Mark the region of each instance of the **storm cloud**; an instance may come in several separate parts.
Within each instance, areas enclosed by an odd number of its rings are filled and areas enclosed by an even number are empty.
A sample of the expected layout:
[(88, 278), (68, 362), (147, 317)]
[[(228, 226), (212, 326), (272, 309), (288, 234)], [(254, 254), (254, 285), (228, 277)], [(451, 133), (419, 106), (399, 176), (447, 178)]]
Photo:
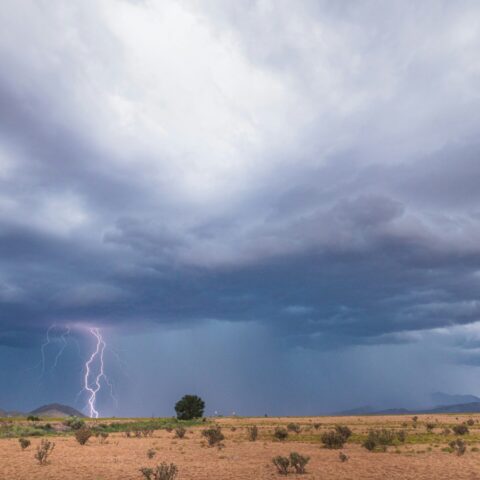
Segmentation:
[[(468, 341), (480, 320), (480, 145), (479, 139), (480, 81), (480, 6), (475, 2), (371, 2), (203, 1), (172, 2), (109, 0), (80, 2), (7, 0), (0, 11), (0, 344), (9, 351), (34, 351), (49, 325), (97, 324), (132, 342), (146, 332), (167, 331), (180, 346), (183, 332), (215, 332), (227, 342), (235, 342), (232, 332), (246, 328), (265, 339), (262, 349), (255, 341), (260, 364), (270, 354), (294, 368), (313, 364), (332, 351), (346, 360), (418, 347), (419, 342), (436, 358), (439, 351), (449, 354), (452, 364), (471, 366), (480, 363), (478, 345)], [(307, 400), (319, 392), (303, 392), (299, 410), (312, 412)], [(295, 402), (291, 397), (277, 410), (286, 413)], [(250, 412), (270, 403), (247, 401)], [(334, 409), (334, 399), (323, 404)], [(273, 369), (267, 361), (265, 375)]]

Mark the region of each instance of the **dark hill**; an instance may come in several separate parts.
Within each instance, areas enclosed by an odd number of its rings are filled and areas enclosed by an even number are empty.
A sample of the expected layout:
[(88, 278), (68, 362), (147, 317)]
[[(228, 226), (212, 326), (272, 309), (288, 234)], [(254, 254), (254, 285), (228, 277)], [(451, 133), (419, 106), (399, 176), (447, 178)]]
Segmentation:
[(30, 412), (31, 415), (43, 416), (48, 417), (64, 417), (71, 416), (82, 417), (86, 416), (74, 408), (68, 406), (56, 403), (45, 405)]

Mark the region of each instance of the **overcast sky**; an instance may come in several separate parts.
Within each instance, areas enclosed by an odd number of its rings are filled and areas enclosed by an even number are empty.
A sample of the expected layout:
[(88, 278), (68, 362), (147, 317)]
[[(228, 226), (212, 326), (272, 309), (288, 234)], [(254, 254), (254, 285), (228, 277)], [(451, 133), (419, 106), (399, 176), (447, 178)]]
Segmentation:
[[(197, 393), (206, 399), (207, 413), (280, 414), (316, 414), (370, 404), (382, 407), (424, 405), (433, 391), (479, 394), (480, 326), (480, 4), (475, 1), (302, 1), (3, 0), (0, 9), (0, 372), (0, 408), (29, 410), (43, 403), (59, 401), (82, 409), (87, 401), (82, 389), (83, 364), (96, 346), (88, 327), (99, 327), (107, 341), (106, 361), (117, 402), (112, 401), (105, 384), (97, 402), (102, 415), (171, 415), (173, 403), (184, 393)], [(48, 328), (51, 343), (40, 351)]]

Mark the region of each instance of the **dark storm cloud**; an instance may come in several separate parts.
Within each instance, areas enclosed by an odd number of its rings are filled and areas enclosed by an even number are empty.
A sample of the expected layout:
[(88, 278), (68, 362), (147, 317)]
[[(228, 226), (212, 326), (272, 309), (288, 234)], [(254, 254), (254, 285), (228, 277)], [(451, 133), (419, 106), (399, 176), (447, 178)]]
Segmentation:
[[(472, 66), (480, 40), (471, 23), (480, 13), (475, 3), (397, 3), (389, 10), (375, 4), (304, 2), (293, 12), (288, 4), (266, 7), (256, 1), (241, 7), (215, 2), (163, 8), (151, 1), (67, 7), (61, 14), (45, 4), (36, 8), (22, 1), (26, 25), (10, 21), (0, 48), (0, 163), (0, 344), (15, 345), (32, 342), (23, 332), (44, 330), (51, 322), (88, 322), (139, 328), (157, 323), (180, 326), (208, 320), (257, 322), (268, 327), (286, 346), (322, 347), (410, 342), (410, 333), (479, 321), (480, 241), (478, 110), (478, 74)], [(178, 31), (194, 24), (187, 48), (179, 40), (178, 51), (162, 51), (163, 37), (156, 44), (159, 50), (145, 50), (140, 32), (152, 33), (172, 9), (179, 15)], [(1, 24), (9, 22), (16, 2), (8, 2)], [(28, 25), (33, 26), (29, 44), (21, 40)], [(205, 55), (204, 62), (195, 63), (198, 53)]]

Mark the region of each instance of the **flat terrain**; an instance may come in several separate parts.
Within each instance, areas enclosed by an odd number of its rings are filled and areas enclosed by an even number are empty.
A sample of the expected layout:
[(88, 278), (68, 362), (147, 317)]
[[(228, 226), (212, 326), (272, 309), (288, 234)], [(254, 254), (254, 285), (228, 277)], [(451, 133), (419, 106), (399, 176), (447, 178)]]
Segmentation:
[[(209, 419), (220, 425), (225, 436), (222, 448), (208, 446), (201, 432), (206, 425), (188, 426), (185, 439), (175, 438), (175, 431), (169, 432), (164, 429), (155, 430), (151, 437), (127, 438), (123, 432), (110, 433), (106, 443), (102, 444), (99, 438), (93, 437), (82, 447), (71, 434), (57, 432), (44, 437), (30, 437), (31, 446), (22, 451), (17, 438), (0, 438), (0, 480), (122, 480), (141, 479), (140, 467), (155, 466), (163, 461), (177, 464), (179, 471), (177, 480), (281, 479), (272, 462), (273, 456), (286, 455), (293, 451), (310, 456), (306, 475), (289, 474), (287, 478), (360, 480), (365, 479), (429, 479), (442, 480), (480, 479), (480, 432), (479, 415), (457, 415), (421, 415), (415, 423), (410, 416), (392, 416), (284, 418), (229, 418)], [(406, 440), (387, 447), (386, 451), (371, 452), (362, 447), (368, 429), (406, 430)], [(347, 425), (354, 432), (342, 449), (334, 450), (324, 448), (320, 439), (321, 434), (336, 425)], [(471, 424), (467, 435), (461, 436), (467, 444), (467, 452), (461, 457), (448, 450), (448, 443), (458, 437), (452, 433), (446, 434), (443, 430), (467, 421)], [(55, 442), (55, 447), (47, 465), (41, 467), (33, 456), (42, 438)], [(279, 441), (272, 436), (276, 426), (286, 426), (290, 423), (298, 423), (301, 429), (300, 433), (290, 433), (286, 441)], [(248, 440), (246, 426), (257, 425), (259, 429), (258, 439), (254, 442)], [(349, 456), (348, 461), (342, 463), (339, 458), (340, 451)], [(155, 449), (155, 456), (151, 459), (147, 458), (148, 449)], [(431, 433), (427, 432), (426, 423), (436, 424)]]

